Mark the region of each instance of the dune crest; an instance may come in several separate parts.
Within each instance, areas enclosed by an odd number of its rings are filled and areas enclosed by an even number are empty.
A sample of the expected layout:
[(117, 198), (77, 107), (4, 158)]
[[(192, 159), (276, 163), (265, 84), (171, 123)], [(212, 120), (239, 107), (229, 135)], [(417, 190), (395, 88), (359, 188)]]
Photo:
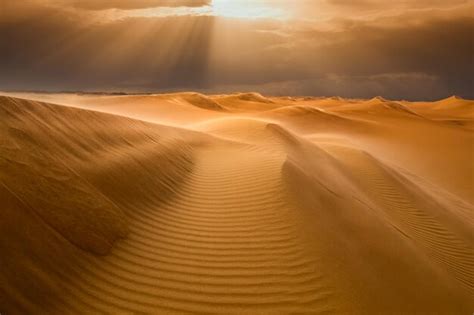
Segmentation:
[(371, 99), (265, 97), (257, 93), (206, 96), (198, 93), (183, 93), (148, 95), (84, 95), (11, 93), (0, 97), (0, 200), (3, 207), (0, 222), (0, 312), (8, 314), (110, 314), (133, 313), (160, 314), (204, 313), (208, 314), (433, 313), (457, 314), (470, 313), (474, 307), (474, 255), (473, 238), (474, 184), (472, 111), (473, 101), (454, 98), (428, 103)]
[(178, 96), (191, 104), (204, 109), (220, 111), (224, 111), (227, 110), (216, 101), (212, 99), (211, 98), (199, 93), (180, 93)]

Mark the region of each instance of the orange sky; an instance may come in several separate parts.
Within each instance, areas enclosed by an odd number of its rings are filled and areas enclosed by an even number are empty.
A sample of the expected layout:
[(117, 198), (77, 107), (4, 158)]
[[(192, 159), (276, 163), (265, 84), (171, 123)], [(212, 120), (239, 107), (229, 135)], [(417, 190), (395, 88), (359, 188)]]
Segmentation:
[(472, 90), (473, 50), (473, 1), (459, 0), (383, 1), (365, 0), (141, 0), (2, 0), (0, 4), (0, 37), (5, 44), (0, 52), (0, 90), (45, 90), (124, 91), (129, 92), (195, 90), (206, 92), (257, 91), (268, 94), (303, 95), (337, 95), (349, 97), (368, 97), (379, 95), (389, 98), (430, 99), (456, 94), (474, 99)]

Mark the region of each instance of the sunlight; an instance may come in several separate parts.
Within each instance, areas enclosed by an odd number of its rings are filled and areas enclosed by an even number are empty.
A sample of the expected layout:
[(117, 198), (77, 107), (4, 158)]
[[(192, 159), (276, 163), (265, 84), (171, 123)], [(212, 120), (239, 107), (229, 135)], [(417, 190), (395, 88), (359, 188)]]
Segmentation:
[(238, 18), (285, 18), (286, 16), (285, 12), (281, 9), (272, 7), (270, 5), (263, 2), (246, 0), (213, 0), (211, 5), (213, 14), (217, 16), (229, 17)]

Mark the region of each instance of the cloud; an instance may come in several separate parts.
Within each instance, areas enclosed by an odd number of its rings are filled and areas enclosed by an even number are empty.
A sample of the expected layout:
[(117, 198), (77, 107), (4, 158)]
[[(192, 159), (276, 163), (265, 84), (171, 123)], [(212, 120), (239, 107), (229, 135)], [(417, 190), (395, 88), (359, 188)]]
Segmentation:
[[(417, 12), (398, 12), (389, 16), (358, 20), (338, 18), (329, 25), (303, 19), (286, 21), (265, 19), (243, 20), (209, 16), (134, 17), (106, 20), (84, 11), (76, 12), (44, 6), (26, 11), (18, 9), (7, 19), (0, 17), (0, 37), (7, 43), (0, 51), (0, 89), (151, 91), (180, 90), (226, 91), (230, 89), (253, 90), (272, 94), (335, 95), (361, 97), (380, 95), (390, 98), (425, 99), (439, 98), (455, 94), (474, 99), (472, 88), (473, 56), (472, 35), (474, 19), (465, 8), (455, 7)], [(343, 0), (338, 0), (337, 6), (345, 5)]]
[[(472, 61), (473, 50), (472, 39), (474, 18), (454, 12), (450, 16), (437, 14), (420, 17), (400, 16), (394, 19), (405, 23), (395, 23), (391, 20), (359, 21), (350, 21), (333, 30), (322, 30), (312, 24), (299, 27), (280, 27), (287, 36), (279, 36), (273, 32), (260, 39), (250, 33), (246, 37), (253, 37), (252, 42), (264, 43), (265, 49), (237, 42), (227, 43), (228, 48), (223, 54), (228, 59), (227, 66), (221, 68), (215, 82), (233, 85), (255, 84), (259, 88), (267, 88), (266, 83), (289, 82), (300, 82), (302, 87), (298, 89), (291, 85), (290, 92), (312, 95), (326, 94), (330, 91), (334, 94), (348, 96), (348, 92), (357, 95), (373, 95), (383, 94), (387, 97), (421, 99), (457, 94), (474, 99), (472, 88), (472, 75), (474, 68)], [(361, 91), (355, 90), (350, 86), (357, 86)], [(230, 54), (233, 50), (238, 53)]]
[(132, 0), (134, 1), (126, 0), (105, 0), (101, 1), (95, 0), (63, 0), (58, 3), (66, 6), (78, 8), (88, 10), (95, 10), (118, 9), (124, 10), (139, 9), (159, 7), (196, 7), (205, 6), (210, 4), (210, 0)]

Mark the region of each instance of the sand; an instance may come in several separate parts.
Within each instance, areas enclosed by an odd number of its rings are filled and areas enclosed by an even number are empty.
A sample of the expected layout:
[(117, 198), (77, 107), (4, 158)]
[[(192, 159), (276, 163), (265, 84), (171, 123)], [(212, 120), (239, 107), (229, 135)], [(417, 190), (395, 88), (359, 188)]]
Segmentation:
[(368, 99), (265, 97), (256, 93), (208, 96), (196, 93), (149, 95), (115, 95), (4, 93), (0, 97), (0, 234), (0, 314), (192, 314), (391, 314), (470, 314), (474, 309), (474, 102), (455, 97), (435, 102), (388, 101), (380, 97)]

